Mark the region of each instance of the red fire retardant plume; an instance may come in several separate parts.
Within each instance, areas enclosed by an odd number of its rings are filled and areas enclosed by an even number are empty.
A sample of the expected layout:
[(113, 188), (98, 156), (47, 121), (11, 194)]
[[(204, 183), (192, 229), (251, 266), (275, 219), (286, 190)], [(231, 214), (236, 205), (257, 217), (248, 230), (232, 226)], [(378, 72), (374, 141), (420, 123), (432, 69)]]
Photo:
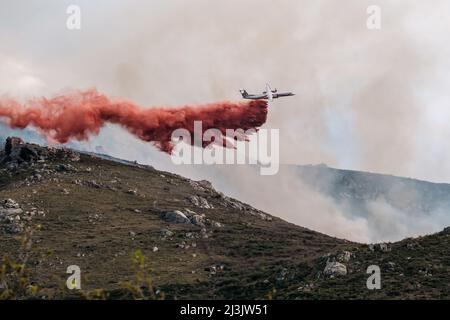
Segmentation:
[(195, 106), (185, 106), (177, 108), (142, 108), (128, 101), (111, 99), (93, 89), (87, 91), (58, 96), (51, 99), (42, 98), (31, 100), (23, 104), (11, 99), (0, 100), (0, 119), (12, 128), (24, 129), (30, 126), (35, 127), (49, 139), (61, 143), (66, 143), (72, 140), (88, 140), (90, 136), (99, 134), (101, 128), (107, 123), (118, 124), (142, 140), (151, 142), (164, 152), (171, 153), (173, 146), (171, 142), (172, 131), (181, 128), (188, 130), (193, 138), (194, 130), (194, 121), (202, 121), (203, 131), (212, 128), (218, 129), (225, 135), (225, 129), (256, 129), (266, 122), (267, 116), (267, 101), (258, 100), (235, 103), (231, 102), (221, 102)]

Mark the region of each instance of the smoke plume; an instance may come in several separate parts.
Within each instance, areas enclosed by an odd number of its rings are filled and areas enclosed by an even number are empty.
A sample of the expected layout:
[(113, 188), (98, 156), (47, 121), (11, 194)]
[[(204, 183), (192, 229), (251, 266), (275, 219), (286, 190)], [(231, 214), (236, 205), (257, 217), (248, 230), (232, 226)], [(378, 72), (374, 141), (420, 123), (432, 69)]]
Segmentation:
[[(162, 151), (171, 153), (173, 146), (171, 139), (172, 132), (177, 129), (184, 128), (194, 135), (194, 121), (202, 121), (202, 130), (218, 129), (225, 135), (227, 129), (256, 130), (267, 121), (267, 103), (262, 100), (235, 103), (231, 102), (220, 102), (197, 106), (185, 106), (178, 108), (142, 108), (130, 102), (121, 100), (113, 100), (93, 89), (86, 91), (63, 95), (50, 99), (43, 98), (30, 100), (23, 105), (15, 100), (0, 100), (0, 116), (6, 119), (8, 125), (12, 128), (24, 129), (30, 126), (37, 128), (51, 140), (61, 143), (66, 143), (74, 139), (79, 141), (88, 140), (91, 135), (98, 135), (102, 127), (107, 123), (118, 124), (142, 140), (151, 142)], [(225, 139), (221, 142), (224, 146), (228, 146)], [(247, 139), (246, 135), (236, 139)]]

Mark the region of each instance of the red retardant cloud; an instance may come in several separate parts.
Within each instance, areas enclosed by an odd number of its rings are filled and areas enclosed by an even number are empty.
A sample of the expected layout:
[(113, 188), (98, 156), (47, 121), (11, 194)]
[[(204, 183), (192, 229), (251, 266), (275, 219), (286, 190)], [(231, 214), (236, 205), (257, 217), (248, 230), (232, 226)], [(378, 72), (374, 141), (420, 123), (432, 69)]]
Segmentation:
[(194, 135), (194, 121), (202, 121), (203, 131), (213, 128), (219, 129), (225, 136), (225, 129), (256, 130), (266, 122), (267, 116), (267, 102), (262, 100), (254, 100), (235, 103), (231, 102), (220, 102), (201, 105), (189, 105), (177, 108), (158, 107), (154, 108), (143, 108), (131, 102), (118, 99), (111, 99), (93, 89), (87, 91), (68, 94), (49, 99), (45, 98), (33, 99), (23, 104), (11, 99), (0, 100), (0, 119), (12, 128), (24, 129), (30, 126), (36, 128), (49, 139), (61, 143), (66, 143), (72, 140), (88, 140), (91, 135), (98, 135), (101, 129), (105, 124), (110, 123), (119, 125), (142, 140), (151, 142), (161, 150), (168, 153), (172, 151), (171, 135), (174, 130), (184, 128)]

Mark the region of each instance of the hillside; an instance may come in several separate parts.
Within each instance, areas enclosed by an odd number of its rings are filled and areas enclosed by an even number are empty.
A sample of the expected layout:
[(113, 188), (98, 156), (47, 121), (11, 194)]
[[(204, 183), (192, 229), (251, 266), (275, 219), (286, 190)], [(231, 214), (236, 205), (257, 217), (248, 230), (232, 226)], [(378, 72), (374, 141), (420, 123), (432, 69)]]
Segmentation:
[(450, 184), (440, 183), (434, 183), (408, 178), (398, 177), (387, 175), (330, 168), (325, 165), (320, 165), (314, 166), (310, 165), (308, 166), (298, 166), (294, 167), (304, 182), (313, 187), (318, 191), (331, 197), (339, 203), (348, 205), (354, 211), (365, 211), (364, 207), (368, 202), (382, 199), (386, 201), (389, 205), (410, 215), (415, 215), (419, 214), (424, 215), (439, 211), (448, 212), (450, 208)]
[[(276, 299), (411, 298), (449, 298), (450, 272), (450, 229), (445, 230), (437, 234), (384, 245), (363, 245), (327, 236), (286, 222), (217, 192), (207, 181), (194, 181), (147, 166), (120, 163), (64, 149), (46, 148), (11, 139), (0, 154), (0, 255), (24, 264), (29, 274), (29, 284), (39, 287), (33, 293), (17, 294), (16, 298), (78, 298), (83, 295), (65, 289), (67, 266), (77, 265), (81, 268), (83, 294), (96, 289), (104, 289), (104, 297), (113, 299), (130, 298), (130, 290), (125, 290), (122, 282), (134, 279), (136, 273), (130, 257), (137, 250), (141, 250), (147, 261), (157, 298), (174, 299), (255, 299), (272, 298)], [(382, 290), (367, 290), (366, 285), (366, 268), (370, 265), (379, 265), (382, 273)], [(15, 273), (7, 268), (0, 275), (0, 294), (13, 287)], [(35, 230), (29, 243), (22, 241), (29, 233), (28, 228), (34, 226)]]

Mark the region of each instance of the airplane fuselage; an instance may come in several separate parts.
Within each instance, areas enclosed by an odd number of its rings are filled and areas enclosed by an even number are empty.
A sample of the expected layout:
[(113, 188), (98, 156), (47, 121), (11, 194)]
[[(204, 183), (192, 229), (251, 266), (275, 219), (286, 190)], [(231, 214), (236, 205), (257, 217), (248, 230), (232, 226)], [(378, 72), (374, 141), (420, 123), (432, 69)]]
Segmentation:
[(244, 99), (249, 99), (258, 100), (262, 99), (272, 101), (277, 98), (291, 96), (296, 95), (292, 92), (278, 93), (277, 89), (273, 90), (270, 88), (269, 84), (266, 84), (266, 89), (261, 93), (263, 94), (248, 94), (246, 90), (242, 89), (240, 91), (241, 94)]

